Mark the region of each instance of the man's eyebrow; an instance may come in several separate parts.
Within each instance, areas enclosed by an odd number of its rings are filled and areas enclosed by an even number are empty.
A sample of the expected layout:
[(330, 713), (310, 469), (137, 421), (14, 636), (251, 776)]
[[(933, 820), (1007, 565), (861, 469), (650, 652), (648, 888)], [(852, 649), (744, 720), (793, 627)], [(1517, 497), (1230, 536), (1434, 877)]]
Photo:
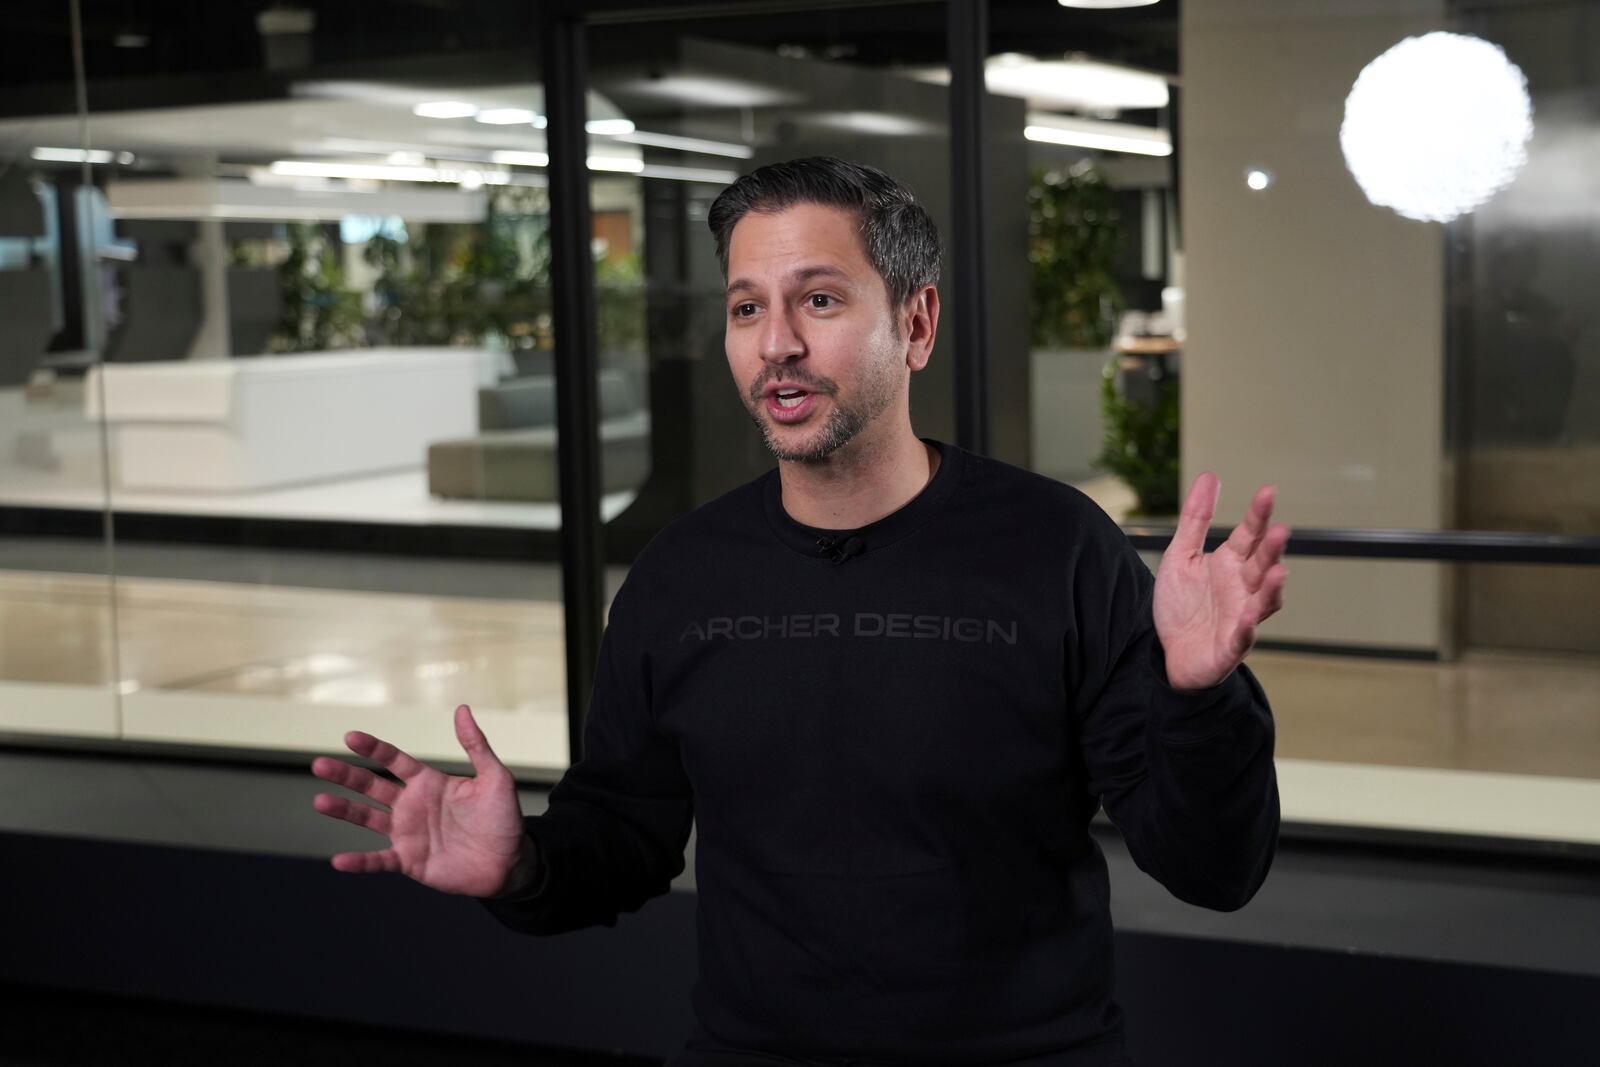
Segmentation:
[[(852, 280), (845, 271), (835, 266), (819, 264), (797, 268), (788, 274), (786, 280), (791, 283), (802, 283), (818, 277), (828, 277), (847, 282)], [(751, 279), (739, 278), (730, 283), (726, 290), (726, 295), (731, 295), (737, 291), (758, 289), (757, 283)]]

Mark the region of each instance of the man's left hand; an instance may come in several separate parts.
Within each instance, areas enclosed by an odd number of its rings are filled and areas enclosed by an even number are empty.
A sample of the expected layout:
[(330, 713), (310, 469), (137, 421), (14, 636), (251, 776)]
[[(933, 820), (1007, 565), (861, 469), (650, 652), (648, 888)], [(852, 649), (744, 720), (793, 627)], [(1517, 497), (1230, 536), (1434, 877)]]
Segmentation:
[(1286, 524), (1269, 525), (1276, 488), (1267, 484), (1258, 489), (1243, 520), (1211, 555), (1205, 553), (1205, 542), (1221, 488), (1217, 475), (1205, 471), (1194, 481), (1183, 508), (1176, 534), (1165, 552), (1157, 572), (1153, 604), (1154, 624), (1164, 651), (1168, 680), (1173, 689), (1200, 690), (1219, 684), (1240, 664), (1254, 645), (1257, 625), (1282, 608), (1287, 571), (1280, 561), (1291, 532)]

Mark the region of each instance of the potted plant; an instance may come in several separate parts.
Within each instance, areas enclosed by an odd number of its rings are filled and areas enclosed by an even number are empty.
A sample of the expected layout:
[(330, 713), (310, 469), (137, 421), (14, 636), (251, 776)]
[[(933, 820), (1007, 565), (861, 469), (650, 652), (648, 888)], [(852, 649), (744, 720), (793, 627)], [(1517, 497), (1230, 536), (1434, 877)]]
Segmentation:
[(1134, 491), (1138, 503), (1128, 517), (1172, 516), (1179, 510), (1179, 485), (1180, 403), (1178, 381), (1165, 358), (1113, 358), (1106, 363), (1100, 382), (1104, 431), (1103, 449), (1094, 464), (1118, 477)]
[(1115, 276), (1115, 259), (1121, 219), (1112, 190), (1087, 160), (1066, 168), (1035, 168), (1028, 187), (1032, 426), (1033, 468), (1063, 481), (1082, 481), (1095, 476), (1094, 462), (1103, 447), (1099, 380), (1123, 301)]

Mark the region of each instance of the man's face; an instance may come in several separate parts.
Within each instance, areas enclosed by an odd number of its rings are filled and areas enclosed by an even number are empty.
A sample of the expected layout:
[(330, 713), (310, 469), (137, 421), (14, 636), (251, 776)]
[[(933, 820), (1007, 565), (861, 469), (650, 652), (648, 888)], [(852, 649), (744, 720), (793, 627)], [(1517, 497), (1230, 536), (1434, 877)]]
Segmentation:
[(908, 374), (906, 343), (888, 304), (884, 283), (867, 259), (854, 213), (834, 207), (802, 202), (778, 213), (748, 213), (734, 228), (729, 244), (725, 347), (734, 380), (770, 451), (782, 461), (822, 460), (877, 424), (884, 412), (904, 400)]

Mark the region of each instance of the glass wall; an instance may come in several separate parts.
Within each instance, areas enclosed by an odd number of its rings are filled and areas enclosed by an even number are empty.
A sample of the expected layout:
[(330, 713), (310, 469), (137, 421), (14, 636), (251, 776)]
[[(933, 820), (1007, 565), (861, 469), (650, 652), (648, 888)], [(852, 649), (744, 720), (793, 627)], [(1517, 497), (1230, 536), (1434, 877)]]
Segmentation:
[[(1600, 370), (1585, 293), (1598, 264), (1584, 145), (1594, 138), (1600, 72), (1591, 61), (1597, 26), (1593, 3), (1256, 3), (1245, 0), (1187, 0), (1104, 12), (994, 5), (988, 88), (1025, 106), (1031, 213), (1028, 243), (1006, 253), (1031, 273), (1031, 339), (1026, 349), (990, 353), (1027, 362), (1032, 389), (1026, 463), (1080, 488), (1123, 522), (1169, 523), (1196, 475), (1212, 469), (1224, 484), (1215, 526), (1237, 523), (1257, 485), (1278, 485), (1278, 517), (1295, 527), (1600, 534), (1597, 398), (1586, 382)], [(1600, 703), (1600, 568), (1294, 557), (1285, 609), (1265, 626), (1251, 663), (1274, 700), (1286, 819), (1600, 843)], [(1550, 799), (1568, 788), (1590, 798), (1578, 811)], [(1022, 190), (994, 182), (991, 203), (1014, 200)]]
[[(449, 709), (471, 702), (508, 763), (556, 772), (568, 759), (545, 130), (535, 13), (502, 0), (206, 9), (84, 5), (84, 112), (77, 107), (69, 20), (37, 20), (0, 42), (0, 515), (0, 730), (17, 736), (121, 739), (273, 754), (337, 750), (344, 729), (368, 728), (429, 757), (456, 758)], [(1279, 486), (1279, 517), (1299, 528), (1600, 534), (1600, 334), (1584, 298), (1599, 255), (1590, 209), (1600, 27), (1591, 3), (1173, 0), (1112, 11), (994, 0), (985, 101), (991, 453), (1077, 487), (1123, 523), (1169, 521), (1196, 474), (1222, 476), (1217, 526), (1235, 523), (1257, 484)], [(950, 139), (945, 4), (884, 2), (802, 8), (590, 9), (586, 95), (607, 589), (662, 524), (773, 467), (736, 394), (724, 356), (722, 280), (705, 220), (712, 199), (735, 177), (771, 160), (830, 153), (878, 165), (910, 183), (947, 236), (941, 340), (911, 389), (917, 433), (955, 441), (952, 154)], [(1287, 607), (1265, 627), (1251, 663), (1274, 698), (1289, 819), (1599, 843), (1600, 568), (1295, 556)]]
[[(468, 702), (508, 764), (558, 771), (567, 761), (565, 679), (542, 89), (534, 15), (527, 5), (483, 1), (452, 4), (145, 6), (83, 5), (84, 112), (75, 106), (70, 19), (10, 37), (0, 145), (4, 155), (7, 444), (0, 461), (0, 503), (9, 524), (3, 550), (8, 687), (0, 728), (267, 753), (337, 752), (348, 728), (386, 736), (419, 756), (460, 760), (450, 710)], [(640, 470), (613, 483), (603, 506), (613, 516), (638, 493)], [(117, 614), (111, 624), (103, 560), (114, 553)], [(108, 543), (100, 525), (108, 506), (117, 523)], [(630, 433), (648, 416), (630, 400)], [(47, 50), (59, 69), (34, 69)]]
[[(25, 739), (56, 732), (106, 740), (119, 734), (115, 619), (104, 529), (108, 490), (100, 427), (84, 416), (83, 371), (94, 358), (82, 309), (95, 299), (98, 263), (75, 256), (78, 245), (105, 237), (92, 215), (91, 172), (80, 164), (34, 160), (31, 146), (6, 137), (0, 146), (0, 496), (27, 504), (0, 512), (0, 735)], [(26, 92), (71, 116), (73, 68), (64, 15), (58, 28), (19, 27), (0, 47), (6, 57), (7, 98)], [(58, 507), (61, 483), (76, 485), (72, 529), (36, 522), (38, 509)], [(5, 125), (15, 122), (15, 107), (6, 107)], [(61, 47), (41, 47), (47, 39)]]
[[(943, 5), (865, 5), (767, 15), (742, 8), (738, 18), (715, 15), (666, 21), (598, 21), (589, 28), (591, 126), (596, 101), (610, 101), (625, 119), (592, 166), (631, 174), (625, 178), (595, 175), (595, 228), (605, 245), (596, 257), (602, 376), (610, 365), (637, 365), (647, 370), (650, 425), (648, 479), (638, 501), (612, 525), (613, 542), (625, 559), (666, 520), (754, 478), (776, 465), (739, 398), (724, 355), (725, 286), (705, 218), (713, 199), (734, 178), (769, 162), (808, 155), (835, 155), (870, 163), (907, 179), (947, 234), (951, 227), (946, 89), (914, 75), (914, 69), (943, 61)], [(912, 409), (918, 434), (953, 440), (953, 337), (948, 310), (930, 367), (912, 378)], [(622, 462), (619, 443), (605, 443), (606, 462)], [(630, 256), (617, 255), (622, 233), (630, 232)]]

